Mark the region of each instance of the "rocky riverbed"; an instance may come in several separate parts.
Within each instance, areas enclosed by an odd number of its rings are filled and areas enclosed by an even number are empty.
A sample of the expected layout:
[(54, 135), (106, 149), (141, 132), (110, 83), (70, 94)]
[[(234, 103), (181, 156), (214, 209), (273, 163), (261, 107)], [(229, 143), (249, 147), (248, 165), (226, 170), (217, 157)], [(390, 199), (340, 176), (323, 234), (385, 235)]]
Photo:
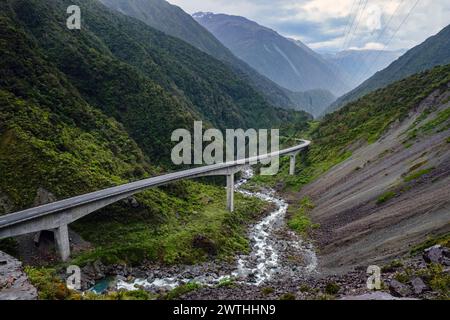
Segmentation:
[(238, 191), (249, 196), (255, 196), (273, 203), (275, 209), (258, 223), (250, 228), (249, 235), (252, 250), (250, 254), (236, 257), (236, 263), (210, 262), (193, 266), (163, 266), (150, 264), (137, 268), (118, 265), (106, 267), (99, 263), (85, 267), (82, 272), (86, 275), (83, 289), (91, 288), (97, 282), (97, 289), (114, 291), (142, 289), (161, 297), (182, 284), (195, 283), (200, 285), (194, 290), (177, 298), (189, 300), (218, 299), (244, 300), (251, 299), (369, 299), (380, 300), (399, 299), (427, 299), (448, 298), (449, 274), (449, 249), (438, 246), (432, 247), (413, 258), (408, 257), (401, 261), (395, 261), (388, 265), (382, 266), (381, 291), (373, 292), (367, 288), (367, 266), (357, 268), (344, 274), (336, 275), (320, 271), (314, 247), (286, 228), (285, 219), (288, 204), (272, 190), (266, 190), (262, 192), (251, 192), (241, 188), (252, 175), (250, 170), (236, 186)]
[[(304, 279), (317, 272), (317, 258), (312, 244), (305, 241), (296, 234), (286, 228), (285, 217), (288, 206), (285, 200), (276, 195), (275, 191), (269, 189), (256, 192), (249, 191), (241, 188), (253, 175), (253, 171), (249, 169), (243, 172), (242, 178), (235, 184), (236, 191), (250, 197), (257, 197), (272, 204), (274, 209), (258, 223), (250, 227), (249, 234), (251, 253), (247, 255), (241, 255), (237, 257), (235, 263), (212, 262), (194, 266), (177, 266), (167, 267), (151, 265), (132, 270), (121, 270), (119, 266), (113, 267), (113, 273), (110, 269), (105, 274), (115, 274), (115, 279), (110, 287), (114, 290), (134, 290), (138, 288), (155, 293), (161, 293), (190, 282), (194, 282), (207, 287), (219, 286), (224, 282), (231, 282), (246, 286), (254, 286), (259, 287), (272, 280), (280, 281), (284, 279), (300, 278)], [(97, 279), (104, 274), (99, 266), (89, 266), (85, 273), (94, 275), (93, 279)], [(88, 277), (88, 281), (83, 285), (87, 287), (92, 283), (92, 277)]]

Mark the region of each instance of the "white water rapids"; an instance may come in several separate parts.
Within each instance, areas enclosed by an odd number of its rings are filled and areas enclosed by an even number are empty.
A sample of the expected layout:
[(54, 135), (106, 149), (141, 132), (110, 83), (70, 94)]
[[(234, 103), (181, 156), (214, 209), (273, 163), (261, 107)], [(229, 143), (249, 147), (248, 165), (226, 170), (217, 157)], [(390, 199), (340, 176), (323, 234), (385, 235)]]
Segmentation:
[(242, 179), (237, 182), (235, 186), (236, 191), (246, 196), (255, 197), (274, 204), (276, 209), (250, 229), (249, 235), (251, 246), (251, 254), (238, 257), (236, 269), (230, 274), (226, 276), (200, 276), (193, 278), (187, 279), (177, 275), (165, 278), (141, 279), (137, 279), (132, 282), (127, 282), (123, 280), (117, 280), (117, 289), (132, 290), (136, 290), (136, 288), (143, 288), (147, 290), (156, 290), (160, 288), (169, 290), (186, 283), (193, 282), (206, 286), (214, 286), (226, 279), (234, 279), (236, 283), (241, 283), (258, 286), (268, 281), (272, 280), (276, 277), (289, 272), (292, 274), (292, 270), (283, 265), (282, 251), (286, 249), (293, 251), (300, 255), (305, 263), (303, 267), (295, 268), (297, 272), (304, 274), (309, 274), (315, 271), (317, 264), (317, 258), (313, 246), (305, 242), (297, 236), (294, 232), (287, 230), (288, 240), (284, 239), (280, 241), (275, 234), (278, 231), (286, 229), (284, 220), (288, 207), (286, 201), (276, 196), (275, 190), (266, 190), (263, 192), (251, 192), (241, 188), (247, 181), (253, 177), (253, 169), (248, 169), (243, 172)]

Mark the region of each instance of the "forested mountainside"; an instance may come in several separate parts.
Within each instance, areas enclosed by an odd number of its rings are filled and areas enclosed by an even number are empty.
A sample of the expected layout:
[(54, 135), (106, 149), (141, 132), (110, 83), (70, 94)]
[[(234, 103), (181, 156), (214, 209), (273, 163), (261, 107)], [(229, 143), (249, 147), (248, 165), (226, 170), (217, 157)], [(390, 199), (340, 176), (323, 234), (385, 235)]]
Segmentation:
[(245, 63), (237, 58), (225, 47), (209, 32), (180, 8), (171, 4), (164, 0), (137, 0), (133, 1), (121, 0), (99, 0), (108, 7), (140, 20), (152, 27), (172, 36), (176, 37), (192, 45), (215, 58), (229, 65), (241, 79), (249, 83), (273, 105), (281, 108), (294, 109), (298, 109), (285, 90), (258, 73)]
[[(5, 12), (13, 17), (13, 23), (30, 35), (54, 65), (65, 74), (87, 102), (120, 121), (148, 154), (154, 157), (162, 157), (168, 149), (162, 141), (169, 137), (174, 128), (182, 127), (190, 123), (192, 118), (203, 119), (211, 125), (221, 128), (232, 127), (271, 127), (289, 119), (292, 115), (286, 111), (276, 109), (267, 103), (264, 98), (238, 77), (223, 64), (185, 43), (153, 29), (135, 20), (109, 10), (96, 1), (76, 1), (84, 10), (83, 20), (85, 32), (79, 33), (68, 30), (63, 23), (67, 1), (54, 1), (49, 3), (38, 1), (7, 1), (4, 6), (11, 6)], [(135, 112), (136, 108), (148, 108), (152, 113)], [(148, 131), (154, 136), (149, 138)]]
[(350, 102), (354, 101), (370, 92), (384, 87), (394, 82), (402, 79), (419, 72), (424, 71), (439, 65), (445, 65), (450, 63), (450, 27), (449, 25), (437, 34), (429, 38), (421, 44), (411, 49), (383, 70), (378, 72), (355, 89), (341, 97), (328, 108), (326, 112), (331, 112), (336, 110)]
[[(1, 39), (0, 85), (2, 103), (0, 135), (1, 147), (1, 188), (2, 207), (10, 210), (32, 205), (38, 188), (46, 189), (59, 198), (86, 192), (144, 177), (160, 171), (156, 166), (168, 163), (171, 145), (170, 138), (172, 130), (182, 127), (190, 128), (195, 120), (204, 120), (206, 125), (222, 128), (271, 127), (297, 119), (297, 125), (310, 117), (306, 114), (290, 112), (274, 108), (250, 86), (237, 77), (227, 66), (185, 43), (155, 30), (136, 20), (111, 11), (96, 1), (25, 1), (7, 0), (0, 4)], [(70, 4), (79, 4), (83, 12), (83, 32), (67, 29), (65, 24), (67, 16), (66, 9)]]
[(305, 91), (319, 89), (327, 90), (336, 95), (341, 95), (350, 89), (340, 71), (304, 45), (299, 45), (270, 29), (260, 25), (243, 17), (200, 12), (193, 15), (195, 19), (207, 29), (239, 58), (246, 62), (256, 70), (278, 84), (292, 91)]
[(282, 87), (260, 74), (245, 62), (239, 59), (207, 30), (189, 15), (180, 8), (171, 4), (164, 0), (136, 0), (132, 1), (122, 0), (99, 0), (104, 4), (110, 8), (140, 20), (152, 27), (172, 36), (176, 37), (190, 44), (230, 66), (243, 80), (251, 85), (260, 93), (272, 104), (277, 107), (289, 109), (304, 110), (314, 115), (318, 115), (322, 113), (324, 108), (329, 106), (335, 99), (333, 95), (325, 90), (315, 90), (304, 92), (294, 92)]

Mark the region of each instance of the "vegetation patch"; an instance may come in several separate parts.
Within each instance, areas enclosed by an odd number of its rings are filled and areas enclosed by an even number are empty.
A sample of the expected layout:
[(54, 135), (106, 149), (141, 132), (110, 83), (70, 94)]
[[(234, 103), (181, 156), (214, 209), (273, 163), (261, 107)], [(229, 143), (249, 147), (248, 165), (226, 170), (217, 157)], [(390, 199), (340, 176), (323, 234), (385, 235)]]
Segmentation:
[(266, 294), (266, 296), (271, 294), (275, 292), (275, 289), (271, 287), (265, 287), (261, 289), (261, 291), (265, 296)]
[(426, 269), (418, 270), (417, 275), (421, 277), (430, 288), (434, 291), (438, 293), (438, 299), (450, 300), (450, 275), (448, 272), (444, 272), (443, 266), (439, 264), (429, 264)]
[(296, 300), (296, 298), (295, 294), (291, 293), (286, 293), (282, 295), (279, 298), (279, 300)]
[(304, 292), (309, 292), (311, 291), (311, 287), (310, 286), (306, 284), (302, 284), (299, 288), (300, 292), (306, 293)]
[(403, 262), (399, 260), (393, 260), (392, 262), (387, 265), (383, 266), (381, 270), (383, 272), (393, 272), (398, 269), (404, 266)]
[(337, 283), (331, 282), (326, 285), (325, 290), (326, 294), (331, 295), (336, 295), (340, 291), (340, 287)]
[(36, 287), (38, 291), (38, 298), (42, 300), (64, 300), (77, 299), (78, 294), (76, 292), (72, 291), (67, 288), (65, 283), (57, 275), (55, 269), (47, 268), (36, 268), (27, 266), (24, 270), (28, 277), (32, 285)]
[(235, 287), (236, 285), (235, 280), (231, 278), (224, 278), (219, 282), (217, 286), (218, 288), (229, 287)]
[(406, 176), (405, 178), (404, 176), (404, 181), (406, 182), (410, 182), (414, 180), (416, 180), (420, 178), (425, 175), (429, 174), (430, 172), (434, 170), (434, 167), (426, 169), (424, 169)]
[(308, 214), (314, 207), (314, 205), (309, 197), (305, 197), (300, 201), (299, 205), (296, 209), (292, 208), (290, 212), (289, 211), (288, 225), (291, 229), (304, 236), (306, 236), (310, 230), (318, 228), (320, 226), (317, 224), (313, 224)]
[(450, 248), (450, 233), (448, 233), (441, 236), (435, 237), (430, 237), (424, 242), (414, 247), (410, 252), (411, 255), (414, 256), (422, 252), (426, 249), (431, 247), (435, 245), (441, 245), (445, 247)]
[(410, 173), (416, 170), (425, 165), (428, 161), (429, 160), (425, 160), (425, 161), (420, 162), (414, 165), (410, 168), (409, 167), (408, 173)]
[[(80, 265), (100, 260), (105, 264), (121, 263), (132, 264), (139, 264), (143, 261), (148, 261), (166, 264), (194, 264), (211, 259), (229, 260), (238, 253), (248, 253), (250, 246), (246, 235), (248, 224), (254, 221), (269, 208), (270, 204), (258, 199), (246, 197), (239, 194), (235, 194), (236, 209), (232, 214), (225, 209), (226, 198), (225, 189), (220, 187), (192, 182), (188, 182), (179, 190), (174, 190), (176, 197), (155, 189), (137, 196), (139, 207), (135, 209), (128, 208), (116, 209), (112, 212), (101, 212), (74, 224), (74, 229), (95, 246), (93, 250), (81, 253), (75, 257), (74, 262)], [(181, 192), (185, 193), (186, 199), (182, 196)]]
[(197, 290), (201, 288), (200, 284), (193, 282), (192, 282), (179, 286), (172, 290), (163, 297), (163, 299), (168, 300), (175, 300), (186, 294)]
[(445, 126), (441, 126), (448, 122), (450, 118), (450, 108), (448, 108), (438, 113), (436, 117), (420, 127), (420, 130), (427, 133), (435, 130), (437, 131), (441, 131), (446, 129), (450, 126), (448, 124)]
[(377, 204), (379, 205), (383, 204), (387, 202), (396, 196), (396, 193), (392, 191), (388, 191), (386, 192), (380, 196), (379, 196), (377, 200)]

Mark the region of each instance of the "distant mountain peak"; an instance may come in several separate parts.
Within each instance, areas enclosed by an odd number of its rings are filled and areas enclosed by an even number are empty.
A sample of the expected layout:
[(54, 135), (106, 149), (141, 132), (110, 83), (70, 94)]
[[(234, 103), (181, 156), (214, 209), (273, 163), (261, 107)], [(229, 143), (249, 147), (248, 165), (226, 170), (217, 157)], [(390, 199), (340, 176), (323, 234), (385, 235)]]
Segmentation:
[(337, 96), (346, 92), (351, 88), (347, 85), (347, 80), (334, 66), (301, 42), (297, 43), (281, 35), (276, 31), (243, 17), (223, 14), (213, 14), (197, 13), (193, 17), (238, 57), (247, 63), (256, 70), (279, 85), (293, 91), (306, 91), (318, 89), (328, 90)]
[[(395, 82), (406, 78), (412, 75), (432, 68), (439, 65), (445, 65), (450, 63), (450, 24), (435, 35), (428, 38), (424, 42), (409, 50), (385, 68), (376, 73), (353, 90), (341, 97), (334, 103), (330, 107), (327, 111), (328, 113), (339, 109), (350, 102), (355, 101), (366, 94), (385, 87)], [(402, 50), (392, 51), (399, 55), (404, 52)]]

